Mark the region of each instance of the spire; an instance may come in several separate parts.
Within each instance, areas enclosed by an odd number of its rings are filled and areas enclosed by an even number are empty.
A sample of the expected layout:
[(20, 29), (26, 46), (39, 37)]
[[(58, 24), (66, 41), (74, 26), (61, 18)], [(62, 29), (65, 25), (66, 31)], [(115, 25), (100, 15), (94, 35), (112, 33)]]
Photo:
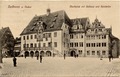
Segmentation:
[(96, 17), (95, 22), (96, 22), (100, 21), (97, 19), (97, 14)]

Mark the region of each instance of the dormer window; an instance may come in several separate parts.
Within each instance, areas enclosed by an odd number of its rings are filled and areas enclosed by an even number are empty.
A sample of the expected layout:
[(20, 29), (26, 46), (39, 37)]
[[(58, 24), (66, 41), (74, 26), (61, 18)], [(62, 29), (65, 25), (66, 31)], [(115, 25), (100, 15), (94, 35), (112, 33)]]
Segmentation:
[(55, 19), (54, 17), (53, 22), (56, 22), (56, 18)]
[(58, 14), (55, 14), (55, 17), (58, 17)]
[(97, 33), (97, 29), (95, 29), (95, 33)]
[(34, 31), (35, 26), (33, 26), (30, 30), (30, 31)]
[(54, 24), (53, 24), (49, 27), (52, 28), (54, 27)]

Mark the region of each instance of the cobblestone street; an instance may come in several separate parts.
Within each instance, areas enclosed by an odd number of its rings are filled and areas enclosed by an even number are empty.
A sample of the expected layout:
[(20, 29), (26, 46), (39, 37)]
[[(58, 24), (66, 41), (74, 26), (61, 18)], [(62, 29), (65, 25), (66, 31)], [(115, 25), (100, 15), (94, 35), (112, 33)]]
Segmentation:
[(1, 77), (38, 77), (43, 76), (48, 77), (48, 76), (52, 77), (56, 77), (56, 76), (58, 77), (65, 76), (69, 77), (70, 76), (72, 77), (77, 76), (75, 77), (79, 76), (83, 77), (84, 76), (88, 76), (86, 77), (90, 76), (92, 77), (92, 76), (96, 77), (97, 76), (104, 77), (102, 76), (107, 77), (119, 77), (120, 75), (120, 60), (119, 58), (117, 59), (112, 60), (112, 62), (110, 62), (109, 63), (108, 58), (103, 58), (103, 60), (101, 60), (98, 58), (82, 58), (84, 57), (76, 58), (68, 57), (64, 60), (63, 58), (59, 57), (43, 57), (43, 63), (40, 63), (38, 59), (37, 61), (35, 57), (33, 58), (27, 57), (26, 59), (23, 57), (17, 57), (17, 67), (13, 67), (12, 58), (4, 58), (3, 60), (4, 64), (3, 62), (3, 68), (1, 69), (0, 70), (2, 70), (1, 73)]

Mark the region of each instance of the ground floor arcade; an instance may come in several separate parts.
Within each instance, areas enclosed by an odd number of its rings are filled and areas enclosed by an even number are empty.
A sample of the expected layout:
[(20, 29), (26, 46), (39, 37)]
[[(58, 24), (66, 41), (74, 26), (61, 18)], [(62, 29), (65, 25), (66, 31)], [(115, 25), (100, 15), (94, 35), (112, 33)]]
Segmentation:
[(42, 51), (35, 50), (37, 51), (33, 50), (27, 50), (29, 51), (24, 51), (23, 57), (24, 56), (29, 57), (27, 56), (31, 57), (35, 57), (41, 55), (44, 57), (49, 57), (56, 56), (60, 56), (60, 55), (64, 56), (65, 53), (67, 57), (102, 57), (100, 56), (104, 57), (108, 57), (108, 52), (106, 51), (93, 51), (87, 50), (86, 52), (81, 50), (73, 50), (65, 51), (64, 53), (60, 52), (55, 52), (51, 50), (40, 50)]

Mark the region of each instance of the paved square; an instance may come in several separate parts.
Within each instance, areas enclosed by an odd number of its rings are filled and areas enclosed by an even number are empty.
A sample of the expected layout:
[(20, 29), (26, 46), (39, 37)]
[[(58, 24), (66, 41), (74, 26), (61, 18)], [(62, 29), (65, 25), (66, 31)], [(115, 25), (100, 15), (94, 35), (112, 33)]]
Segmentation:
[(60, 76), (74, 77), (74, 76), (76, 77), (81, 76), (81, 77), (85, 76), (90, 77), (88, 76), (94, 77), (98, 76), (103, 77), (119, 77), (120, 75), (120, 58), (112, 60), (112, 62), (110, 62), (109, 63), (108, 58), (103, 58), (103, 60), (101, 60), (98, 58), (90, 58), (78, 57), (80, 58), (67, 57), (65, 60), (61, 57), (43, 57), (43, 63), (39, 63), (41, 62), (35, 58), (27, 57), (26, 59), (23, 57), (17, 57), (17, 67), (13, 67), (12, 58), (4, 58), (3, 61), (4, 61), (3, 66), (1, 73), (1, 77), (39, 77), (43, 76), (48, 77), (48, 76), (53, 77), (62, 77)]

